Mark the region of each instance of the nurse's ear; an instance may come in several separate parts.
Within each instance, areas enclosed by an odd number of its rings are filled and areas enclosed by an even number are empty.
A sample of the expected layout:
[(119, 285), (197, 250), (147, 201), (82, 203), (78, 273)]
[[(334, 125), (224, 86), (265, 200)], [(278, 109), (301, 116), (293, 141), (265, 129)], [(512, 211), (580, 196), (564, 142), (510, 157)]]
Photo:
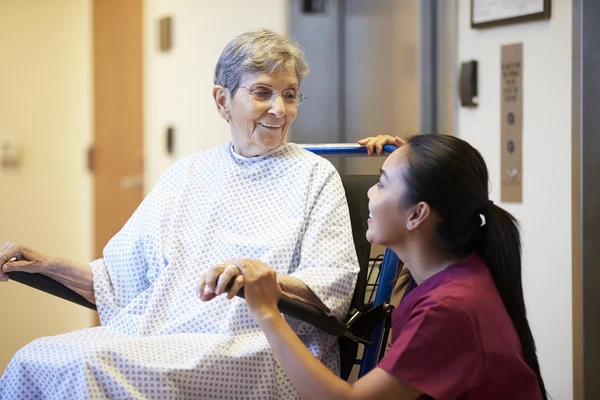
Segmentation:
[(220, 85), (215, 85), (213, 89), (213, 97), (215, 101), (219, 115), (225, 120), (229, 122), (231, 117), (229, 109), (229, 94), (228, 90), (224, 87)]
[(419, 202), (410, 210), (409, 217), (407, 223), (406, 230), (413, 231), (427, 222), (431, 214), (431, 209), (428, 203), (424, 202)]

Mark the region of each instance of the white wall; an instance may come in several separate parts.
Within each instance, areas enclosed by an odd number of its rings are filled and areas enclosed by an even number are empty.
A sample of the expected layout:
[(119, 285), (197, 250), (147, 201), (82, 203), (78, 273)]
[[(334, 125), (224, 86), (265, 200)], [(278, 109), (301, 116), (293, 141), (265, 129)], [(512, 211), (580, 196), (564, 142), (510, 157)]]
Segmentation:
[[(59, 255), (81, 261), (89, 260), (91, 256), (92, 212), (92, 193), (91, 178), (85, 167), (85, 152), (91, 140), (92, 120), (91, 40), (91, 4), (89, 0), (63, 0), (56, 3), (30, 0), (0, 0), (0, 138), (10, 135), (17, 139), (23, 151), (23, 162), (18, 169), (0, 168), (0, 182), (3, 189), (0, 201), (0, 244), (9, 241), (19, 242), (39, 251)], [(92, 312), (13, 282), (0, 285), (0, 374), (16, 350), (37, 337), (51, 335), (92, 326)]]
[(552, 20), (481, 30), (470, 29), (470, 0), (459, 0), (458, 61), (479, 60), (479, 107), (475, 109), (460, 108), (458, 118), (458, 129), (460, 137), (468, 141), (481, 151), (488, 164), (491, 181), (491, 198), (498, 202), (500, 194), (500, 45), (523, 41), (524, 50), (523, 103), (523, 204), (500, 204), (520, 219), (523, 236), (523, 274), (530, 322), (537, 342), (542, 372), (550, 394), (555, 399), (566, 400), (572, 398), (572, 360), (571, 225), (571, 43), (572, 34), (571, 1), (556, 0), (552, 2)]
[[(251, 28), (264, 27), (280, 33), (287, 33), (287, 0), (255, 0), (251, 1), (229, 0), (146, 0), (144, 4), (144, 60), (145, 76), (144, 80), (145, 158), (145, 188), (151, 189), (164, 170), (177, 158), (227, 142), (231, 138), (228, 124), (218, 116), (212, 97), (214, 67), (224, 46), (237, 35)], [(162, 53), (158, 51), (158, 20), (165, 16), (173, 16), (173, 48), (170, 52)], [(165, 149), (165, 130), (171, 123), (176, 129), (176, 149), (173, 157), (169, 157)]]

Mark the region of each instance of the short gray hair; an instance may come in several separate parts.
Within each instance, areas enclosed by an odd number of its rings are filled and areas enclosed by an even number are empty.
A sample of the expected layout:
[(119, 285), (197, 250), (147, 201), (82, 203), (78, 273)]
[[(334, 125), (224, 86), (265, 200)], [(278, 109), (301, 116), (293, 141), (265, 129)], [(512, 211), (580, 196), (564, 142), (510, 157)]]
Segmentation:
[(304, 51), (300, 45), (290, 37), (284, 36), (267, 29), (253, 29), (238, 36), (229, 42), (222, 52), (215, 68), (214, 84), (226, 87), (233, 97), (237, 90), (243, 75), (247, 73), (272, 73), (278, 70), (283, 70), (291, 67), (295, 69), (299, 83), (308, 74), (309, 68), (304, 56)]

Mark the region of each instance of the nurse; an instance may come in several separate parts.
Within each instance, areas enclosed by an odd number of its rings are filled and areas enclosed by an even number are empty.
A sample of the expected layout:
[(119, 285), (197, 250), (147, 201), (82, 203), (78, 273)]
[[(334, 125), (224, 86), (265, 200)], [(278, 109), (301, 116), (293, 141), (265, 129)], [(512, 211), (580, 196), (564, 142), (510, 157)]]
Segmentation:
[(392, 249), (405, 264), (417, 285), (394, 311), (392, 327), (392, 345), (376, 368), (353, 385), (338, 378), (310, 353), (281, 315), (277, 308), (280, 292), (273, 270), (256, 265), (250, 260), (234, 260), (245, 280), (245, 297), (251, 313), (265, 333), (276, 358), (300, 395), (306, 399), (525, 399), (548, 399), (536, 354), (535, 343), (526, 315), (521, 276), (521, 244), (516, 218), (488, 199), (488, 170), (480, 153), (466, 142), (455, 137), (443, 135), (416, 135), (405, 141), (387, 136), (364, 139), (359, 143), (368, 147), (370, 155), (389, 142), (400, 146), (384, 163), (379, 183), (368, 191), (370, 215), (367, 239)]

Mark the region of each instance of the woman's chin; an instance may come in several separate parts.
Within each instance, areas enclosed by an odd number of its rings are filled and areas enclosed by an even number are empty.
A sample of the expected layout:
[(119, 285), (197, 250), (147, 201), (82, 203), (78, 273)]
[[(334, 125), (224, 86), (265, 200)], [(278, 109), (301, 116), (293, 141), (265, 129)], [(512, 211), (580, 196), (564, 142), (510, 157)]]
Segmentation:
[(370, 229), (369, 228), (366, 232), (366, 235), (365, 235), (368, 242), (372, 243), (376, 243), (376, 242), (373, 236), (374, 236)]
[(280, 126), (282, 127), (276, 128), (269, 128), (259, 125), (258, 127), (259, 135), (265, 140), (280, 140), (284, 136), (286, 132), (288, 127), (285, 125)]
[(267, 150), (271, 150), (280, 146), (284, 141), (284, 136), (280, 133), (276, 135), (275, 134), (261, 135), (260, 141), (260, 145), (263, 149)]

